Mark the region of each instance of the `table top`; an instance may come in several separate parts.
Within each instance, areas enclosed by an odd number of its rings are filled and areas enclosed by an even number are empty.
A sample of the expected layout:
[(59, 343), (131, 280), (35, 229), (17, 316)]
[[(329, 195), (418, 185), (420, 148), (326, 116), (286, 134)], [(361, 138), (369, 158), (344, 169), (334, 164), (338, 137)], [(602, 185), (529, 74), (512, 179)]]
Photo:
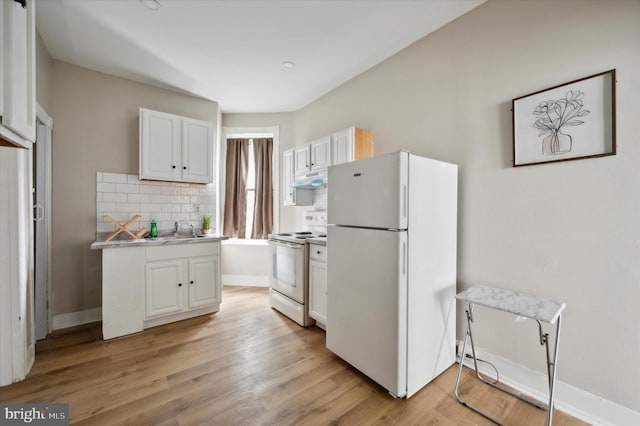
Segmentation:
[(492, 287), (476, 285), (456, 295), (456, 299), (489, 307), (494, 309), (511, 313), (520, 316), (552, 324), (556, 321), (566, 306), (566, 303), (518, 292)]

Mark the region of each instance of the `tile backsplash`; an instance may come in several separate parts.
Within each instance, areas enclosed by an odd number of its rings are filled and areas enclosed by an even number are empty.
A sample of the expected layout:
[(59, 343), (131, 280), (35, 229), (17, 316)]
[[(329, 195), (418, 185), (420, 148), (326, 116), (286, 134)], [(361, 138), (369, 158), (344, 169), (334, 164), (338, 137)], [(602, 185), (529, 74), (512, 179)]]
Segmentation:
[(210, 185), (141, 180), (135, 175), (101, 172), (97, 172), (96, 181), (97, 219), (97, 233), (112, 232), (117, 228), (103, 216), (107, 214), (117, 221), (123, 223), (136, 214), (140, 214), (141, 218), (127, 228), (134, 232), (144, 227), (150, 229), (150, 221), (155, 219), (160, 233), (172, 231), (175, 222), (179, 222), (180, 232), (189, 232), (192, 223), (197, 230), (201, 228), (202, 215), (208, 214), (213, 217), (212, 226), (215, 226), (216, 192), (214, 183)]

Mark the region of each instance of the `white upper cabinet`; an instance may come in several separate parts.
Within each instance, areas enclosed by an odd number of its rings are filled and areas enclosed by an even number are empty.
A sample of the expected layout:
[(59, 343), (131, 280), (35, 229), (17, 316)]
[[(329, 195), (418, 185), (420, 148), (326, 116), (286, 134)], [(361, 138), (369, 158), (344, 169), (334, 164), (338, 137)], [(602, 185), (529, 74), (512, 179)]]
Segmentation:
[(36, 106), (35, 75), (35, 3), (31, 0), (26, 0), (23, 6), (20, 2), (5, 0), (0, 3), (0, 38), (0, 113), (1, 119), (0, 136), (16, 146), (28, 148), (35, 139)]
[(294, 189), (290, 185), (295, 181), (294, 162), (294, 149), (290, 149), (283, 153), (283, 164), (282, 162), (283, 170), (283, 205), (294, 205)]
[(334, 133), (331, 137), (332, 141), (332, 148), (333, 152), (332, 165), (335, 165), (371, 157), (373, 156), (373, 136), (371, 132), (358, 128), (352, 127)]
[(350, 128), (335, 133), (332, 137), (333, 141), (333, 164), (340, 164), (352, 161), (354, 160), (354, 145), (353, 140), (354, 140), (352, 128)]
[(283, 160), (282, 164), (283, 170), (283, 205), (287, 206), (296, 205), (313, 205), (313, 194), (311, 190), (307, 189), (296, 188), (291, 186), (295, 181), (295, 167), (294, 163), (295, 155), (295, 149), (290, 149), (283, 152)]
[(300, 147), (294, 148), (294, 164), (295, 176), (304, 176), (306, 173), (315, 171), (324, 170), (331, 165), (331, 154), (332, 150), (331, 145), (331, 136), (326, 136)]
[(140, 108), (140, 178), (144, 179), (206, 183), (213, 183), (214, 124), (212, 123), (146, 109)]
[(310, 143), (310, 153), (311, 159), (310, 170), (312, 171), (325, 169), (331, 165), (331, 138), (332, 137), (328, 136), (317, 140)]
[(167, 180), (180, 180), (182, 174), (181, 157), (181, 139), (180, 130), (181, 120), (179, 116), (148, 110), (140, 109), (140, 178)]
[(298, 147), (294, 149), (294, 167), (295, 175), (298, 176), (303, 175), (309, 171), (311, 166), (310, 151), (310, 147), (308, 144), (302, 147)]
[(183, 162), (182, 179), (186, 181), (195, 182), (205, 182), (209, 183), (213, 181), (213, 124), (197, 120), (184, 118), (182, 121), (182, 156)]

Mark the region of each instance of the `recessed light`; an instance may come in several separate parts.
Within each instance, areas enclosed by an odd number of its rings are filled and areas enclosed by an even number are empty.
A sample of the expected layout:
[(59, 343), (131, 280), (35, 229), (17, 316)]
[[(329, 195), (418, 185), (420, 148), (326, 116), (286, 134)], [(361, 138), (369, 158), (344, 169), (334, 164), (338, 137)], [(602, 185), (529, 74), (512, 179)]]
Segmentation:
[(140, 0), (140, 1), (144, 6), (153, 11), (158, 11), (161, 7), (161, 3), (157, 0)]
[(286, 61), (282, 63), (282, 66), (287, 69), (291, 69), (295, 68), (296, 64), (294, 62), (290, 61)]

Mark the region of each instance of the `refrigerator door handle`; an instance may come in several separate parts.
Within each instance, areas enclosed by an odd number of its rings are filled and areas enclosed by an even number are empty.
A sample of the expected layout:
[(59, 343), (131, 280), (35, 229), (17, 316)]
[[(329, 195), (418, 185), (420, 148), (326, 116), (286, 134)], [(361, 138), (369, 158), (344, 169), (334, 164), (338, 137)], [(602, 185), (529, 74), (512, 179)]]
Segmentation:
[(407, 269), (407, 265), (406, 246), (406, 242), (403, 242), (402, 249), (402, 269), (403, 275), (406, 275)]
[(403, 200), (403, 204), (402, 202), (403, 208), (403, 218), (407, 219), (407, 186), (405, 183), (403, 186), (403, 194), (402, 192)]

